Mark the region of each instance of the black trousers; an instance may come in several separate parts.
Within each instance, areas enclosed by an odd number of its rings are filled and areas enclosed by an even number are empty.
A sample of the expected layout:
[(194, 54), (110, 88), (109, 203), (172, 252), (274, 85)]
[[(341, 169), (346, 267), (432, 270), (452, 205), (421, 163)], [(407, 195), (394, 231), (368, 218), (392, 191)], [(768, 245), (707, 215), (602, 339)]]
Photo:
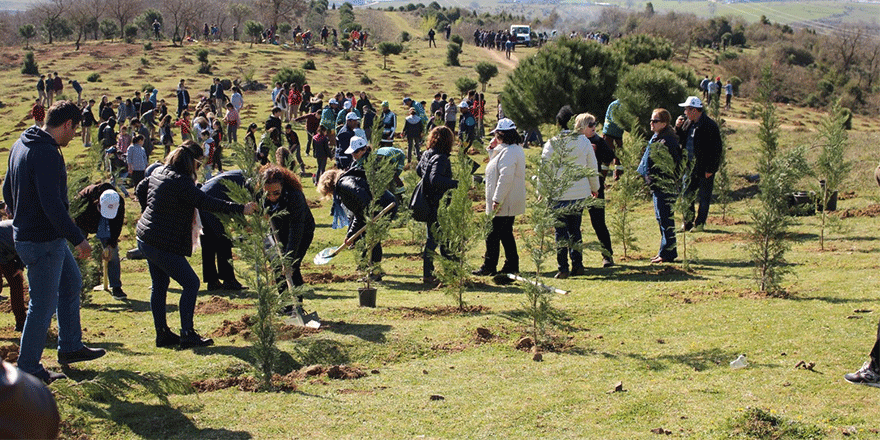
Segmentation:
[(505, 253), (505, 262), (501, 271), (508, 272), (519, 272), (519, 261), (516, 243), (513, 233), (514, 216), (495, 216), (492, 220), (492, 229), (486, 239), (486, 252), (484, 257), (483, 268), (493, 272), (495, 271), (499, 258), (500, 250), (500, 246), (503, 246)]
[(220, 235), (210, 233), (200, 236), (200, 242), (202, 247), (203, 281), (207, 284), (211, 285), (218, 284), (222, 281), (231, 282), (236, 280), (232, 263), (232, 243), (226, 235)]
[(591, 207), (588, 210), (592, 227), (596, 234), (596, 236), (602, 247), (602, 251), (603, 257), (610, 258), (613, 254), (610, 234), (605, 221), (605, 211), (604, 207)]

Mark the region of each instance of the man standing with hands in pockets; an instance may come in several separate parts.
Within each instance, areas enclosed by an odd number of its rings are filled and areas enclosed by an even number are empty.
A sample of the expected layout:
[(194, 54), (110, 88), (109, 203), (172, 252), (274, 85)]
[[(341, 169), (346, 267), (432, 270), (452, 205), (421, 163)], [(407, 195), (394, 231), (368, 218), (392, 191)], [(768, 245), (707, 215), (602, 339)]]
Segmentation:
[(14, 238), (16, 250), (27, 269), (30, 299), (27, 316), (21, 338), (18, 367), (48, 384), (55, 380), (67, 378), (64, 374), (46, 371), (40, 361), (52, 317), (58, 311), (58, 362), (64, 364), (97, 359), (105, 354), (105, 350), (89, 348), (83, 345), (80, 321), (80, 297), (82, 280), (78, 265), (64, 240), (74, 243), (81, 257), (86, 258), (91, 254), (91, 247), (69, 214), (69, 202), (67, 196), (67, 174), (62, 150), (74, 136), (81, 117), (80, 109), (71, 101), (58, 101), (48, 110), (43, 128), (34, 126), (25, 130), (10, 151), (9, 168), (3, 186), (3, 195), (13, 219)]

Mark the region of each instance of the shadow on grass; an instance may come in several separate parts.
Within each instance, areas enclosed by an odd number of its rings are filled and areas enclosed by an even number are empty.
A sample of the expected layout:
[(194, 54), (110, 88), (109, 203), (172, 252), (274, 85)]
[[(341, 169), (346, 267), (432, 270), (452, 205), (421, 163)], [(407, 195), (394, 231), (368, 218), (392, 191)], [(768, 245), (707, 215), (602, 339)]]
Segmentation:
[[(666, 354), (654, 357), (650, 357), (637, 353), (623, 353), (621, 356), (635, 360), (644, 363), (650, 371), (663, 371), (668, 369), (672, 365), (677, 364), (685, 366), (699, 372), (714, 368), (729, 368), (729, 362), (737, 358), (740, 353), (716, 348), (712, 348), (680, 354)], [(749, 360), (749, 367), (776, 368), (781, 368), (783, 365), (771, 363), (755, 363)], [(602, 353), (605, 357), (616, 358), (616, 355), (608, 353)]]
[(128, 427), (137, 437), (148, 439), (179, 438), (219, 438), (237, 440), (250, 439), (254, 437), (246, 431), (235, 431), (226, 429), (200, 428), (179, 409), (167, 405), (130, 402), (112, 397), (105, 403), (109, 406), (106, 410), (93, 403), (86, 404), (80, 408), (90, 413), (96, 418), (106, 418), (117, 424)]
[[(117, 312), (125, 312), (129, 311), (140, 312), (150, 312), (151, 309), (149, 301), (143, 301), (129, 298), (124, 300), (115, 301), (101, 305), (95, 304), (86, 304), (82, 306), (83, 308), (96, 309), (100, 311)], [(169, 304), (166, 306), (168, 312), (172, 312), (177, 311), (177, 306), (173, 304)]]
[[(684, 271), (679, 264), (679, 259), (676, 263), (670, 264), (643, 266), (617, 265), (610, 268), (588, 269), (584, 276), (573, 277), (574, 280), (587, 279), (603, 279), (619, 281), (641, 281), (645, 282), (674, 281), (706, 280), (706, 278), (697, 274)], [(553, 280), (551, 275), (550, 281)]]
[(876, 298), (845, 298), (825, 296), (806, 296), (795, 293), (796, 294), (786, 299), (792, 301), (817, 301), (826, 302), (830, 304), (864, 303), (868, 304), (876, 301)]
[(322, 329), (342, 335), (349, 335), (354, 336), (366, 341), (377, 343), (382, 343), (386, 342), (385, 333), (393, 329), (393, 326), (381, 324), (355, 324), (343, 322), (322, 321)]
[(740, 260), (730, 260), (708, 259), (699, 258), (693, 261), (692, 264), (696, 265), (714, 267), (741, 268), (754, 267), (754, 263), (750, 261)]

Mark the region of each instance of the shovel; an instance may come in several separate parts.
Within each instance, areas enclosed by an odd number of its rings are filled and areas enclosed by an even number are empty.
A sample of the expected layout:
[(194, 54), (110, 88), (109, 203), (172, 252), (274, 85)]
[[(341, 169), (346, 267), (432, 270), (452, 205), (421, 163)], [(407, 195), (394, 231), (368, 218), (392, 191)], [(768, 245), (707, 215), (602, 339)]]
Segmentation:
[[(348, 247), (361, 235), (365, 232), (367, 225), (363, 227), (350, 237), (341, 245), (337, 247), (329, 247), (322, 250), (314, 257), (313, 262), (316, 265), (323, 265), (328, 263), (344, 249)], [(396, 206), (396, 202), (392, 202), (373, 218), (374, 223), (376, 221)]]
[(103, 283), (94, 287), (92, 291), (109, 291), (108, 271), (108, 267), (110, 256), (110, 249), (104, 248), (102, 255), (103, 277)]
[(516, 281), (526, 282), (543, 289), (549, 292), (553, 292), (557, 294), (566, 295), (570, 292), (550, 286), (544, 284), (536, 281), (525, 278), (515, 274), (498, 274), (492, 279), (498, 284), (510, 284), (511, 280)]
[[(287, 264), (285, 264), (285, 260), (280, 248), (277, 232), (273, 225), (271, 228), (272, 239), (274, 242), (274, 247), (281, 262), (289, 292), (293, 292), (295, 288), (292, 277), (292, 268)], [(307, 325), (303, 317), (300, 313), (302, 302), (298, 299), (293, 308), (291, 316), (285, 319), (285, 323), (289, 325), (294, 325), (302, 327)], [(314, 328), (319, 328), (320, 324), (317, 320), (317, 316), (316, 316), (308, 322), (308, 326)]]

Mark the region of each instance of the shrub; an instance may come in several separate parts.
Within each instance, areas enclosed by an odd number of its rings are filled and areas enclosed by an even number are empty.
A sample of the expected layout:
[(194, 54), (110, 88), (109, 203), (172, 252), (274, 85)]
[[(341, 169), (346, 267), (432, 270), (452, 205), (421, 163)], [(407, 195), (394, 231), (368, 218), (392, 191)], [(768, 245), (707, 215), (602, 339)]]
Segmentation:
[(498, 74), (498, 69), (496, 65), (490, 62), (483, 61), (479, 63), (474, 67), (479, 76), (479, 81), (482, 85), (482, 91), (485, 92), (486, 91), (487, 83), (494, 77)]
[(620, 116), (615, 116), (615, 120), (625, 130), (645, 135), (647, 130), (647, 120), (653, 108), (678, 109), (678, 103), (683, 102), (688, 94), (686, 84), (674, 73), (667, 70), (657, 69), (649, 65), (639, 65), (632, 69), (621, 77), (615, 95), (622, 102), (619, 110)]
[(446, 64), (449, 66), (460, 66), (459, 58), (458, 57), (461, 52), (461, 45), (456, 43), (449, 43), (447, 51), (447, 59)]
[(464, 42), (464, 38), (459, 35), (453, 35), (450, 37), (450, 41), (454, 43), (458, 44), (461, 46), (463, 46)]
[(727, 79), (731, 82), (731, 83), (733, 90), (734, 95), (739, 95), (740, 87), (742, 84), (743, 80), (740, 78), (736, 76), (732, 76)]
[(149, 83), (146, 83), (142, 85), (140, 90), (147, 90), (151, 91), (155, 88)]
[(548, 44), (534, 55), (522, 60), (510, 75), (501, 95), (504, 112), (519, 125), (526, 127), (536, 127), (543, 123), (552, 123), (560, 107), (565, 103), (570, 104), (575, 112), (589, 112), (595, 115), (603, 115), (617, 85), (618, 75), (622, 68), (622, 59), (620, 54), (606, 46), (579, 40), (571, 40), (563, 38), (552, 44)]
[(143, 45), (145, 51), (151, 51), (153, 48), (152, 42), (148, 42)]
[(803, 102), (804, 106), (815, 108), (821, 107), (823, 104), (821, 98), (814, 93), (810, 93)]
[(126, 25), (124, 31), (125, 41), (132, 44), (137, 36), (138, 31), (138, 27), (135, 25)]
[(400, 41), (403, 42), (407, 42), (411, 40), (411, 37), (408, 31), (402, 31), (400, 35)]
[(87, 81), (90, 82), (99, 82), (100, 80), (100, 74), (96, 73), (98, 72), (93, 72), (87, 77)]
[(633, 34), (616, 40), (611, 46), (622, 54), (627, 64), (634, 65), (648, 62), (655, 59), (669, 60), (673, 54), (673, 47), (671, 42), (667, 38), (651, 36), (646, 34)]
[(299, 90), (306, 82), (306, 75), (304, 70), (285, 67), (276, 73), (272, 80), (272, 83), (278, 82), (285, 83), (289, 83)]
[(822, 94), (823, 97), (826, 97), (832, 94), (835, 88), (833, 82), (827, 79), (820, 79), (817, 84), (818, 89)]
[(477, 82), (470, 78), (464, 77), (460, 77), (455, 81), (456, 88), (460, 93), (462, 95), (467, 95), (468, 92), (475, 89), (477, 85)]
[(373, 84), (373, 82), (371, 78), (365, 73), (360, 77), (360, 84), (365, 85), (369, 85)]
[(34, 53), (29, 51), (25, 54), (25, 58), (22, 67), (21, 72), (22, 74), (39, 75), (39, 69), (34, 57)]
[(380, 42), (376, 47), (379, 54), (383, 56), (383, 70), (387, 68), (387, 56), (400, 54), (403, 50), (403, 45), (398, 43), (386, 42)]
[(304, 62), (302, 66), (302, 69), (307, 70), (316, 70), (316, 66), (313, 60), (309, 59)]
[(715, 64), (719, 64), (720, 62), (737, 59), (740, 55), (735, 51), (728, 50), (723, 52), (722, 52), (716, 57)]

